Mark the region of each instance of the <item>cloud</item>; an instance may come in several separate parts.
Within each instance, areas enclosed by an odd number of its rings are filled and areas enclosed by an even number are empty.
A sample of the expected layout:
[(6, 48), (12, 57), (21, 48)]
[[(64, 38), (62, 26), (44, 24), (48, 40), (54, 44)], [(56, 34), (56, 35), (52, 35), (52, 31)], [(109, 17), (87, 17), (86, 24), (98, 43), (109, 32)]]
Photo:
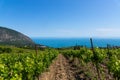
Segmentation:
[(119, 32), (120, 34), (120, 28), (100, 28), (96, 29), (96, 31), (105, 33), (109, 32), (113, 32), (118, 33)]
[(96, 36), (101, 37), (120, 37), (120, 28), (98, 28), (95, 30)]

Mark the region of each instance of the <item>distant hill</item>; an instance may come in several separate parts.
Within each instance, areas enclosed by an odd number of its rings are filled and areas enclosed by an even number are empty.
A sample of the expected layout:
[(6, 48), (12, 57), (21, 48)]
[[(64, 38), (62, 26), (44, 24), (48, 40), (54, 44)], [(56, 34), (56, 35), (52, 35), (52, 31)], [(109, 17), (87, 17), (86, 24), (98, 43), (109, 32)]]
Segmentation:
[(33, 46), (34, 44), (34, 43), (30, 38), (23, 34), (14, 30), (3, 27), (0, 26), (0, 45), (9, 45), (22, 46)]

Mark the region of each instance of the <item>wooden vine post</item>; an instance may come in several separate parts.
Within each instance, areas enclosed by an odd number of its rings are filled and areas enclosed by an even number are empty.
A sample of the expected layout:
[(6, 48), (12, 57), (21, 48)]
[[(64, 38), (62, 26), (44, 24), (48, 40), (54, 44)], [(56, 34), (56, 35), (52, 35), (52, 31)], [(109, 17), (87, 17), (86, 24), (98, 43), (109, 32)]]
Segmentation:
[(35, 47), (36, 57), (38, 54), (38, 48), (36, 44), (35, 43)]
[(108, 53), (107, 51), (108, 58), (109, 60), (112, 55), (110, 51), (110, 47), (112, 47), (108, 44), (107, 43), (107, 47)]
[[(97, 69), (98, 79), (96, 80), (101, 80), (99, 69), (99, 65), (98, 64), (100, 63), (96, 62), (96, 60), (93, 61), (95, 61), (96, 71)], [(92, 38), (90, 38), (91, 47), (93, 54), (94, 59), (97, 59), (95, 58), (96, 56), (95, 57), (96, 53), (95, 54), (93, 43)]]
[(109, 54), (109, 49), (110, 45), (108, 43), (107, 45), (108, 52)]
[[(35, 44), (35, 47), (36, 59), (38, 55), (38, 48), (37, 44)], [(39, 78), (39, 74), (37, 77), (37, 80), (41, 80)], [(36, 64), (37, 64), (37, 63), (36, 62)]]

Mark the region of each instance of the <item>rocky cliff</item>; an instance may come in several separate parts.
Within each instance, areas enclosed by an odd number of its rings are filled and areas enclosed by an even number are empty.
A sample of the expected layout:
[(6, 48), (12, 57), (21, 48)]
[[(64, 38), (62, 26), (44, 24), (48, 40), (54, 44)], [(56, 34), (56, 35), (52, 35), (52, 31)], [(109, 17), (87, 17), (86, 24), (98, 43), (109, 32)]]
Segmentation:
[(3, 27), (0, 27), (0, 44), (5, 45), (9, 45), (22, 46), (30, 46), (34, 45), (34, 43), (30, 38), (23, 34), (14, 30)]

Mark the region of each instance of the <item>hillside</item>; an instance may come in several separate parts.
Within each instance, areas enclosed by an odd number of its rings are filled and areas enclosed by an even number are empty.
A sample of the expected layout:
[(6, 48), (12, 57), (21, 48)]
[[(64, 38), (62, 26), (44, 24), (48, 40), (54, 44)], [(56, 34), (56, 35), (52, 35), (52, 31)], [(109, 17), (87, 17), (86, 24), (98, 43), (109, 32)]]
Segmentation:
[(30, 38), (23, 34), (14, 30), (3, 27), (0, 27), (0, 44), (3, 45), (9, 45), (22, 46), (30, 46), (34, 45), (34, 43)]

